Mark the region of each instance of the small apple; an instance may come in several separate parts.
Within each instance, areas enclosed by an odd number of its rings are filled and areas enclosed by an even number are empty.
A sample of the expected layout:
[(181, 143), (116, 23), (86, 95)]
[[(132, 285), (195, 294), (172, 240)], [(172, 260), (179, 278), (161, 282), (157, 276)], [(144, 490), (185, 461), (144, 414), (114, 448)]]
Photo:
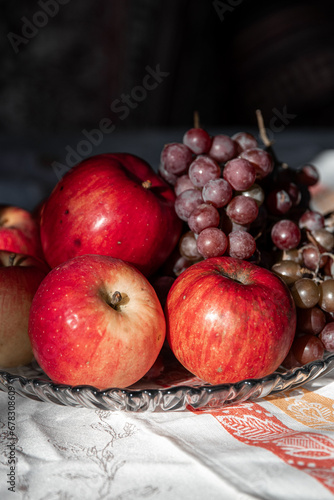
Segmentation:
[(0, 250), (2, 250), (25, 255), (29, 255), (40, 259), (44, 259), (40, 238), (39, 225), (34, 216), (28, 211), (19, 207), (8, 205), (0, 205)]
[(275, 371), (285, 358), (292, 344), (296, 327), (296, 315), (295, 306), (290, 291), (280, 278), (267, 270), (249, 262), (228, 257), (218, 257), (205, 260), (193, 265), (182, 273), (173, 284), (168, 295), (165, 308), (167, 324), (167, 340), (176, 357), (186, 369), (198, 377), (211, 384), (232, 383), (251, 378), (261, 378)]
[(0, 367), (5, 368), (28, 364), (33, 360), (33, 355), (28, 333), (28, 322), (30, 309), (33, 297), (39, 285), (47, 273), (48, 269), (45, 264), (29, 256), (20, 255), (4, 251), (0, 251), (0, 301), (1, 305), (0, 312)]
[(44, 205), (41, 217), (41, 239), (46, 261), (53, 267), (75, 256), (86, 254), (95, 254), (106, 255), (121, 259), (134, 265), (146, 276), (153, 274), (163, 263), (171, 253), (178, 241), (181, 233), (182, 223), (175, 213), (174, 205), (175, 193), (151, 168), (144, 160), (130, 154), (116, 153), (97, 155), (83, 161), (74, 167), (60, 180)]
[(157, 358), (165, 339), (166, 324), (162, 308), (153, 288), (145, 277), (134, 266), (112, 257), (96, 255), (85, 255), (73, 258), (53, 268), (42, 283), (35, 295), (31, 309), (29, 325), (29, 334), (35, 358), (43, 370), (54, 382), (72, 385), (91, 385), (101, 390), (113, 386), (122, 388), (133, 384), (146, 374)]

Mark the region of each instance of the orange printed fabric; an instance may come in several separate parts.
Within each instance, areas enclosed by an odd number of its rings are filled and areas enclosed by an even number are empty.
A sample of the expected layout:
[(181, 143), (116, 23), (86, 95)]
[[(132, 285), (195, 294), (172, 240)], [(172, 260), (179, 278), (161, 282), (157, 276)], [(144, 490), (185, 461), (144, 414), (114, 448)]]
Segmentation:
[[(273, 453), (287, 464), (309, 474), (334, 494), (334, 439), (321, 433), (296, 431), (284, 424), (274, 415), (257, 403), (245, 403), (237, 406), (218, 410), (209, 410), (210, 414), (236, 439), (247, 445), (260, 447)], [(201, 414), (201, 410), (191, 410)]]
[(313, 429), (328, 431), (334, 431), (334, 400), (303, 388), (300, 388), (288, 391), (281, 394), (268, 396), (265, 399), (285, 413), (291, 418)]

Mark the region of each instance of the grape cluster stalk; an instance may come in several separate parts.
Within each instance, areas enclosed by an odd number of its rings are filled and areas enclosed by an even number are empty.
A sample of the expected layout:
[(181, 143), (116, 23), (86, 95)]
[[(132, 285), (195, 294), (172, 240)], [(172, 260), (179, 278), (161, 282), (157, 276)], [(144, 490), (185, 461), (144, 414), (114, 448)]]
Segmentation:
[(172, 262), (173, 276), (177, 276), (190, 266), (204, 259), (223, 255), (249, 261), (266, 268), (278, 275), (288, 286), (295, 302), (297, 314), (297, 330), (289, 353), (283, 364), (288, 369), (323, 358), (325, 352), (334, 352), (334, 213), (321, 214), (311, 208), (311, 196), (309, 188), (319, 182), (319, 173), (314, 165), (306, 164), (293, 168), (278, 160), (272, 145), (265, 134), (258, 115), (260, 134), (263, 144), (259, 144), (254, 135), (244, 131), (238, 132), (231, 136), (224, 134), (211, 135), (199, 125), (197, 117), (195, 126), (185, 132), (182, 141), (165, 144), (162, 150), (159, 171), (162, 178), (173, 187), (176, 195), (175, 210), (178, 216), (184, 223), (184, 230)]

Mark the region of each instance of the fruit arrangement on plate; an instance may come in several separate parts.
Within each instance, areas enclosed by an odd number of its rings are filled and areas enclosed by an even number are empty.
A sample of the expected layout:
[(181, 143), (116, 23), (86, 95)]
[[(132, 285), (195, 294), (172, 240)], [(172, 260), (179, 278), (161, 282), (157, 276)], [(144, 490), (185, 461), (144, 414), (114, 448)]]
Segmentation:
[(129, 387), (144, 378), (161, 372), (166, 349), (181, 366), (204, 383), (216, 385), (266, 377), (282, 366), (289, 369), (322, 359), (325, 353), (334, 352), (334, 213), (322, 214), (311, 209), (310, 187), (319, 182), (318, 172), (312, 164), (293, 169), (279, 160), (260, 125), (261, 145), (251, 133), (239, 132), (231, 136), (220, 134), (211, 136), (197, 121), (194, 127), (185, 132), (182, 141), (165, 144), (161, 151), (161, 162), (156, 173), (144, 159), (125, 153), (100, 154), (83, 161), (68, 171), (34, 214), (15, 207), (2, 207), (0, 236), (1, 288), (0, 367), (7, 368), (28, 364), (33, 358), (54, 383), (75, 386), (89, 385), (101, 390)]

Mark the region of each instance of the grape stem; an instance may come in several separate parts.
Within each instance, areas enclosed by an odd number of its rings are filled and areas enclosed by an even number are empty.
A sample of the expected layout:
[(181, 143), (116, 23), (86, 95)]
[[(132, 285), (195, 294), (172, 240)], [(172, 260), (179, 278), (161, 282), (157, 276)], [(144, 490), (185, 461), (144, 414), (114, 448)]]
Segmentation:
[(197, 110), (195, 111), (194, 112), (193, 116), (194, 124), (194, 128), (200, 128), (200, 123), (199, 114)]
[(257, 121), (260, 137), (263, 143), (267, 148), (271, 148), (271, 145), (272, 147), (274, 141), (270, 141), (267, 134), (266, 129), (264, 125), (264, 122), (261, 110), (257, 109), (256, 112)]

